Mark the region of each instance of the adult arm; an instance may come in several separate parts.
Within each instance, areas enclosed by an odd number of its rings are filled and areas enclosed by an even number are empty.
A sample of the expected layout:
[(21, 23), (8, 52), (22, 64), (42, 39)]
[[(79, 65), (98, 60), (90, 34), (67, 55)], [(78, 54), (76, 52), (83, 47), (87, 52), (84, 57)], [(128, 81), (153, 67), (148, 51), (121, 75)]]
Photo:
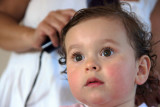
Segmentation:
[(60, 10), (52, 11), (46, 16), (44, 20), (42, 20), (36, 29), (30, 28), (25, 26), (19, 25), (19, 23), (22, 19), (24, 15), (29, 2), (29, 0), (1, 0), (0, 3), (0, 47), (6, 50), (9, 50), (19, 52), (26, 52), (34, 50), (41, 50), (41, 45), (44, 41), (47, 35), (50, 38), (54, 46), (58, 46), (58, 39), (56, 35), (57, 34), (56, 32), (58, 31), (60, 33), (62, 29), (69, 20), (74, 15), (75, 11), (71, 9)]
[[(150, 18), (151, 22), (151, 26), (153, 37), (152, 42), (155, 43), (158, 41), (159, 41), (159, 43), (157, 43), (157, 44), (153, 46), (153, 54), (154, 52), (157, 56), (157, 58), (156, 65), (154, 71), (155, 72), (155, 76), (159, 78), (159, 81), (160, 81), (160, 4), (160, 0), (157, 0), (157, 2), (151, 14)], [(159, 83), (159, 86), (156, 85), (155, 87), (155, 84), (152, 86), (153, 88), (156, 87), (157, 88), (158, 86), (158, 90), (155, 91), (155, 90), (151, 93), (153, 94), (148, 94), (144, 96), (138, 95), (136, 95), (136, 103), (139, 105), (144, 102), (147, 102), (145, 103), (149, 106), (153, 106), (157, 107), (158, 105), (159, 103), (160, 105), (160, 82)]]
[(1, 0), (0, 3), (0, 47), (7, 50), (11, 50), (18, 51), (18, 52), (23, 51), (30, 48), (28, 41), (24, 37), (29, 34), (26, 34), (33, 30), (31, 28), (23, 27), (25, 26), (20, 26), (19, 23), (23, 17), (25, 13), (27, 6), (30, 0)]
[(151, 21), (151, 25), (153, 36), (153, 42), (155, 42), (159, 41), (153, 48), (154, 53), (158, 54), (157, 55), (157, 60), (156, 64), (157, 64), (156, 68), (155, 68), (157, 72), (158, 70), (160, 76), (160, 0), (158, 0), (156, 5), (151, 15), (151, 19), (150, 17)]
[(153, 54), (154, 52), (157, 56), (156, 64), (155, 69), (156, 76), (159, 78), (159, 85), (155, 87), (158, 87), (158, 91), (155, 93), (156, 97), (157, 98), (155, 98), (158, 104), (160, 104), (160, 0), (157, 0), (157, 2), (153, 11), (150, 18), (151, 22), (151, 26), (152, 30), (153, 38), (152, 42), (154, 43), (158, 43), (157, 44), (153, 46)]

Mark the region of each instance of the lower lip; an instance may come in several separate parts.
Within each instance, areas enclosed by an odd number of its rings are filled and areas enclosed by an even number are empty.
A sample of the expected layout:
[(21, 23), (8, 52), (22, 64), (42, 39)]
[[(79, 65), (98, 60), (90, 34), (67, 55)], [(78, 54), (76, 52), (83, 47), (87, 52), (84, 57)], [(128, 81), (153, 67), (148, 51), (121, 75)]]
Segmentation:
[(91, 83), (86, 86), (88, 87), (98, 87), (104, 84), (105, 83), (98, 82), (94, 82), (96, 83)]

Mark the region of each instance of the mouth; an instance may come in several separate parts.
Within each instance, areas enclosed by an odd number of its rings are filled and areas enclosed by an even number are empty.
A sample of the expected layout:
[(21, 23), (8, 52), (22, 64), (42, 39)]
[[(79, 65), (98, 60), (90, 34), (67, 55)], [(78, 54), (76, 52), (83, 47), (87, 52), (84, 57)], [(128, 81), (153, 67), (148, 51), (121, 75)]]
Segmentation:
[(96, 87), (100, 86), (104, 84), (104, 82), (94, 77), (95, 78), (89, 78), (86, 83), (85, 86), (88, 87)]

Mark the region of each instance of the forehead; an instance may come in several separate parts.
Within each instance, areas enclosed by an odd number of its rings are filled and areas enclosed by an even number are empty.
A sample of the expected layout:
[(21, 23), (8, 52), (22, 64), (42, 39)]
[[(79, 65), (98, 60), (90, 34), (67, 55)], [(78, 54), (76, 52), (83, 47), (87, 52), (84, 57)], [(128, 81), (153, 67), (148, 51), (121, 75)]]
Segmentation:
[[(84, 38), (85, 41), (85, 39), (89, 34), (90, 36), (91, 37), (96, 37), (97, 35), (97, 38), (102, 38), (103, 40), (103, 37), (112, 37), (112, 39), (117, 38), (121, 38), (122, 34), (126, 38), (128, 39), (127, 35), (126, 30), (122, 21), (121, 20), (121, 19), (114, 17), (99, 17), (95, 18), (91, 18), (83, 20), (74, 26), (70, 28), (66, 35), (66, 38)], [(93, 38), (89, 38), (91, 39)], [(118, 36), (119, 35), (121, 36)]]
[[(118, 44), (120, 44), (116, 46), (129, 50), (134, 50), (131, 47), (130, 43), (129, 43), (127, 35), (126, 30), (121, 20), (110, 18), (98, 17), (100, 18), (94, 18), (87, 20), (81, 22), (74, 26), (67, 32), (65, 40), (65, 45), (66, 51), (69, 51), (70, 49), (70, 47), (76, 46), (76, 48), (85, 47), (86, 49), (87, 45), (89, 48), (94, 48), (97, 46), (104, 45), (104, 43), (109, 42), (107, 43), (111, 43), (114, 45), (113, 43)], [(110, 42), (111, 41), (113, 42)]]

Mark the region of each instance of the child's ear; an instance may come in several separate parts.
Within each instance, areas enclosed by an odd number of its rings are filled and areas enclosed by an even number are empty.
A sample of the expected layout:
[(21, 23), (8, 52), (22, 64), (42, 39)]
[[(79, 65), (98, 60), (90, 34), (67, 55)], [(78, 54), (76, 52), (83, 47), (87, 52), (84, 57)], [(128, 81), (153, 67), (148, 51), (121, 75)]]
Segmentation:
[(138, 69), (135, 82), (137, 83), (135, 84), (141, 85), (145, 83), (148, 78), (150, 70), (151, 64), (150, 59), (147, 55), (143, 55), (138, 61)]

